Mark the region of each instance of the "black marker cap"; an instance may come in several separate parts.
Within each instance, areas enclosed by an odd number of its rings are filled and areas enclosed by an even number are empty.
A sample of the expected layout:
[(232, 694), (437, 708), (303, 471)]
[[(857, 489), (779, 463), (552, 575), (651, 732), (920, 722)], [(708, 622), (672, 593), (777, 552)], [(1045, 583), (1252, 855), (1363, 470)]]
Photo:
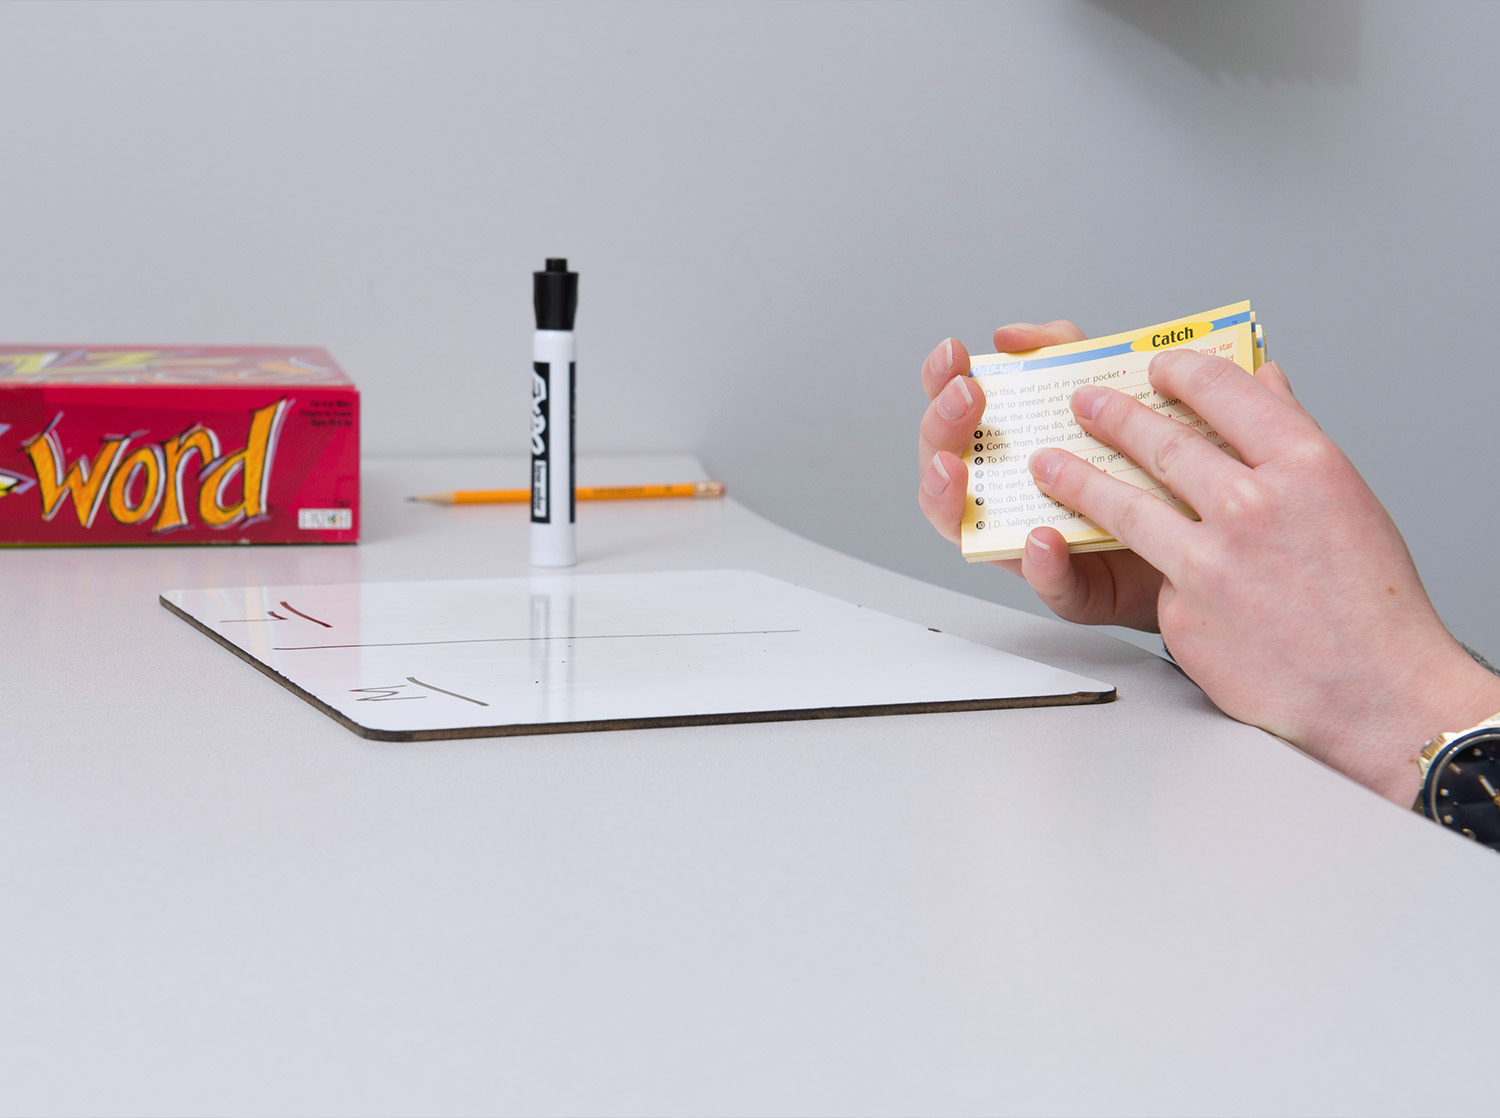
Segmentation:
[(566, 258), (547, 258), (545, 271), (534, 273), (534, 302), (537, 330), (573, 331), (577, 302), (578, 274), (568, 270)]

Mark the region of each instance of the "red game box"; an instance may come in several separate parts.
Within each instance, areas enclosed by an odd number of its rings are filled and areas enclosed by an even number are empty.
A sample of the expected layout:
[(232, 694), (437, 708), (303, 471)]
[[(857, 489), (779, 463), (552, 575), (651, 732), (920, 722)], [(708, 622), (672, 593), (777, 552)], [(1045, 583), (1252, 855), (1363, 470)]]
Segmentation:
[(304, 347), (0, 346), (0, 544), (351, 543), (359, 538), (359, 401), (357, 389), (323, 349)]

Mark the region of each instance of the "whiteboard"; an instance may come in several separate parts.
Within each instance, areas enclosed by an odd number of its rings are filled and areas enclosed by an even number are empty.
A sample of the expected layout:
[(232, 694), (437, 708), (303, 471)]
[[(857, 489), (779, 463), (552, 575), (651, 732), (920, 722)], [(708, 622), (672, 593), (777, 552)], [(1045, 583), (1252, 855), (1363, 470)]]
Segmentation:
[(161, 595), (162, 604), (348, 728), (365, 737), (395, 741), (1102, 702), (1114, 699), (1113, 686), (982, 646), (754, 572), (709, 570), (636, 574), (551, 574), (526, 578), (170, 590)]

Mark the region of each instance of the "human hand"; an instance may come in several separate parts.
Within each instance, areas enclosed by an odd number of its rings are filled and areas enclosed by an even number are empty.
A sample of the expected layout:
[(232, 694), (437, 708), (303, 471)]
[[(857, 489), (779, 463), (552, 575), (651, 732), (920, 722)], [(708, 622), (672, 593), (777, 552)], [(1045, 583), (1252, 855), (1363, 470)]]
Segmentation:
[[(1157, 602), (1163, 576), (1133, 552), (1120, 550), (1069, 556), (1067, 544), (1059, 532), (1048, 526), (1032, 530), (1022, 559), (994, 563), (1026, 578), (1041, 600), (1063, 619), (1083, 624), (1117, 624), (1153, 631), (1157, 630)], [(984, 396), (970, 378), (970, 356), (962, 344), (950, 338), (928, 354), (922, 369), (923, 386), (931, 402), (921, 422), (919, 441), (919, 505), (938, 532), (957, 545), (967, 492), (967, 466), (961, 456), (984, 412)], [(1043, 325), (1019, 324), (1002, 327), (993, 334), (996, 351), (1010, 353), (1085, 339), (1084, 333), (1072, 322), (1058, 321)]]
[[(1500, 680), (1475, 663), (1449, 634), (1431, 605), (1397, 528), (1352, 465), (1298, 403), (1279, 365), (1267, 363), (1252, 377), (1231, 362), (1185, 350), (1160, 353), (1151, 363), (1149, 380), (1158, 394), (1182, 399), (1228, 440), (1240, 458), (1226, 454), (1191, 429), (1124, 394), (1099, 386), (1080, 387), (1071, 402), (1082, 429), (1122, 451), (1198, 512), (1200, 522), (1059, 448), (1041, 448), (1031, 457), (1031, 470), (1042, 493), (1089, 517), (1160, 573), (1156, 620), (1176, 661), (1228, 715), (1270, 730), (1405, 807), (1420, 786), (1414, 760), (1423, 743), (1440, 731), (1466, 728), (1500, 710)], [(1069, 557), (1066, 548), (1053, 548), (1025, 573), (1033, 585), (1075, 586), (1084, 556)]]

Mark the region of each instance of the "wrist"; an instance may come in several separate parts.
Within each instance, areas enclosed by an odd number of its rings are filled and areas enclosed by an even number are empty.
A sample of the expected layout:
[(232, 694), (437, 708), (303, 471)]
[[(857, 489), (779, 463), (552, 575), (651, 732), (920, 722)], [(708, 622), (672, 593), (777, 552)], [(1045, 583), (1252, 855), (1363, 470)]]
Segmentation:
[(1410, 658), (1399, 679), (1384, 687), (1369, 687), (1359, 713), (1325, 729), (1307, 748), (1335, 768), (1401, 806), (1410, 808), (1420, 790), (1422, 780), (1417, 760), (1424, 746), (1438, 734), (1468, 729), (1500, 712), (1500, 679), (1480, 665), (1451, 638), (1445, 644)]

